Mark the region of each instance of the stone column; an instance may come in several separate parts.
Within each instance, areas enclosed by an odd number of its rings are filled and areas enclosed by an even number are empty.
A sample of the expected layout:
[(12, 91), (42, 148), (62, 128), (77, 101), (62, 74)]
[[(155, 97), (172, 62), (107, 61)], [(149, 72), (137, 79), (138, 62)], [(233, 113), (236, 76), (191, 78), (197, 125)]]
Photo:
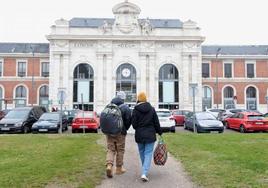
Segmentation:
[(188, 67), (189, 59), (189, 54), (187, 53), (182, 53), (182, 70), (181, 75), (179, 81), (179, 92), (180, 100), (179, 98), (180, 104), (180, 108), (184, 109), (188, 109), (191, 110), (192, 108), (191, 103), (190, 105), (189, 88), (189, 65)]

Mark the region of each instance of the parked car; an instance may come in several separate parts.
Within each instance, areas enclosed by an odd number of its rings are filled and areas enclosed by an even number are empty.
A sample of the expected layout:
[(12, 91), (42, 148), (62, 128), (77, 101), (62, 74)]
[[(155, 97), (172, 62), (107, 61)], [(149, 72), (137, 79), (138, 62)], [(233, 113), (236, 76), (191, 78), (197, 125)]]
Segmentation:
[(99, 117), (98, 117), (96, 112), (90, 111), (79, 111), (76, 115), (74, 119), (73, 118), (72, 127), (72, 131), (73, 133), (81, 131), (83, 131), (84, 128), (85, 130), (86, 131), (92, 131), (96, 133), (98, 132), (99, 124)]
[(214, 131), (220, 133), (224, 132), (224, 127), (221, 121), (217, 120), (215, 116), (208, 112), (197, 112), (195, 113), (192, 112), (188, 113), (185, 119), (184, 128), (184, 129), (188, 129), (198, 132), (196, 133), (206, 132), (210, 132)]
[(232, 116), (234, 114), (238, 112), (248, 111), (245, 109), (228, 109), (224, 111), (220, 111), (218, 114), (218, 115), (217, 119), (221, 121), (225, 124), (225, 119)]
[(191, 111), (185, 110), (173, 110), (172, 112), (172, 116), (174, 117), (176, 125), (184, 125), (185, 118), (185, 114), (186, 115)]
[(259, 131), (268, 131), (268, 120), (264, 118), (264, 117), (261, 113), (248, 111), (244, 111), (246, 112), (239, 112), (226, 119), (226, 128), (229, 128), (238, 130), (242, 133), (248, 132)]
[(1, 110), (0, 113), (0, 120), (4, 118), (6, 114), (11, 110), (9, 109), (5, 109), (7, 110)]
[[(60, 131), (60, 112), (52, 112), (48, 113), (43, 113), (39, 120), (32, 125), (32, 129), (31, 129), (33, 133), (44, 132), (42, 133), (52, 132), (56, 132), (56, 133)], [(67, 130), (68, 130), (68, 123), (67, 118), (65, 114), (62, 114), (62, 131)]]
[(212, 109), (206, 109), (206, 112), (210, 113), (215, 117), (217, 118), (219, 113), (225, 112), (225, 110), (224, 109), (220, 109), (214, 108)]
[(164, 131), (169, 131), (175, 133), (175, 120), (170, 111), (171, 110), (165, 109), (156, 109), (156, 113), (157, 113), (160, 124), (160, 126), (163, 132)]
[(1, 121), (0, 119), (0, 132), (12, 132), (16, 133), (18, 132), (27, 133), (31, 131), (31, 126), (32, 128), (33, 123), (35, 123), (46, 110), (44, 107), (39, 106), (36, 106), (32, 107), (20, 107), (12, 109)]
[(71, 126), (73, 119), (79, 111), (82, 111), (78, 109), (73, 109), (71, 110), (65, 110), (63, 111), (66, 116), (67, 116), (68, 124), (70, 126)]

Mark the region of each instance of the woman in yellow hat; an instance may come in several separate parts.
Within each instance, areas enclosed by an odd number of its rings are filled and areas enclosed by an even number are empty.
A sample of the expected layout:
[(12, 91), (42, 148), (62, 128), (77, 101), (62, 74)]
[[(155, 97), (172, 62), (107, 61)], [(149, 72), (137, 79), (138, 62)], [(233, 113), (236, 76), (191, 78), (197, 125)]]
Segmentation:
[(137, 103), (133, 110), (132, 117), (132, 125), (135, 130), (135, 140), (138, 145), (139, 152), (142, 165), (142, 172), (141, 179), (145, 182), (149, 180), (147, 175), (150, 168), (153, 153), (154, 145), (154, 144), (156, 140), (156, 133), (160, 134), (161, 136), (162, 132), (160, 128), (160, 124), (155, 110), (147, 100), (147, 98), (145, 92), (140, 92), (137, 97)]

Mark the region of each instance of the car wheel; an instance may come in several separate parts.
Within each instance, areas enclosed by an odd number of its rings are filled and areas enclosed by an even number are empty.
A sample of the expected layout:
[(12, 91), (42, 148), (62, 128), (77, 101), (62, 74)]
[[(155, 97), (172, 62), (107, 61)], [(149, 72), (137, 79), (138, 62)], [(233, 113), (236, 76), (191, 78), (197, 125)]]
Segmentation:
[(76, 133), (76, 130), (74, 129), (72, 129), (72, 133)]
[(23, 133), (26, 134), (28, 133), (28, 128), (29, 127), (25, 126), (23, 128)]
[(223, 131), (219, 131), (218, 133), (223, 133)]
[(240, 131), (240, 133), (246, 133), (246, 129), (245, 129), (244, 125), (241, 125), (239, 129)]
[(225, 122), (225, 128), (228, 129), (230, 128), (228, 122)]
[(98, 129), (97, 129), (93, 132), (98, 133)]
[(185, 123), (184, 122), (183, 126), (186, 131), (188, 129)]

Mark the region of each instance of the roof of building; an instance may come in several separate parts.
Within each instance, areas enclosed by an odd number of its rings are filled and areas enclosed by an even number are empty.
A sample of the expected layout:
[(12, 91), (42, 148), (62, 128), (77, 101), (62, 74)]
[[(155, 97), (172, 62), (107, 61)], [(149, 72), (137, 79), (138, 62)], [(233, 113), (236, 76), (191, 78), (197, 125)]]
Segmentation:
[(203, 45), (202, 48), (202, 54), (205, 55), (216, 55), (217, 51), (219, 51), (218, 54), (221, 55), (268, 55), (268, 45), (240, 45), (242, 46), (234, 45)]
[[(103, 25), (105, 20), (111, 24), (113, 24), (115, 19), (109, 18), (74, 18), (69, 21), (69, 25), (70, 27), (89, 28), (97, 28)], [(182, 28), (183, 23), (178, 19), (150, 19), (149, 18), (150, 22), (154, 28)], [(137, 21), (141, 22), (147, 19), (140, 19)]]
[[(216, 55), (216, 54), (219, 48), (220, 49), (218, 54), (221, 55), (268, 55), (268, 45), (243, 45), (239, 46), (229, 45), (203, 45), (202, 48), (202, 54), (205, 55)], [(34, 48), (34, 53), (49, 53), (49, 43), (0, 43), (0, 53), (32, 53)]]
[(34, 52), (35, 53), (49, 53), (49, 43), (0, 43), (0, 53), (30, 53)]

